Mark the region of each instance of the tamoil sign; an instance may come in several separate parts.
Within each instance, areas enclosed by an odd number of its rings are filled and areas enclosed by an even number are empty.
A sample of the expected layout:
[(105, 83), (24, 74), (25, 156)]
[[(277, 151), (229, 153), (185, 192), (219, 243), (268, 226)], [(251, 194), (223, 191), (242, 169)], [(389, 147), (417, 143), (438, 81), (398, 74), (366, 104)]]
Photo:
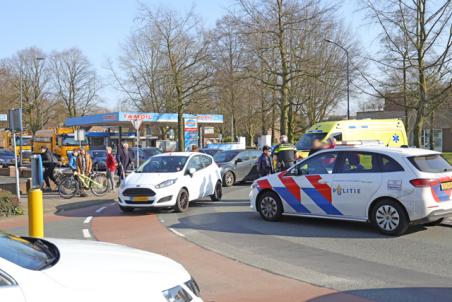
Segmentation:
[(151, 121), (152, 119), (152, 115), (148, 113), (123, 113), (123, 116), (125, 120), (130, 121), (135, 121), (139, 120), (144, 121)]

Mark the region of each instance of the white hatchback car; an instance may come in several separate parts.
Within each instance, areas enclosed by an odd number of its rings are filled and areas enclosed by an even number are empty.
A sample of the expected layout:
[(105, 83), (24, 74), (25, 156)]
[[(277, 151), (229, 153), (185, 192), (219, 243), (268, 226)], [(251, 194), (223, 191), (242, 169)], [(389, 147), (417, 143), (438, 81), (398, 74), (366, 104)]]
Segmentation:
[(188, 209), (190, 201), (196, 200), (208, 196), (214, 201), (222, 200), (222, 187), (220, 170), (210, 155), (200, 153), (184, 152), (175, 152), (156, 155), (150, 158), (124, 180), (121, 184), (119, 191), (118, 202), (121, 209), (126, 212), (131, 211), (136, 208), (145, 208), (172, 207), (179, 212), (183, 212)]
[(390, 235), (399, 235), (404, 233), (410, 224), (440, 224), (445, 217), (452, 216), (452, 167), (438, 152), (413, 148), (389, 148), (382, 146), (364, 147), (339, 147), (335, 149), (324, 150), (298, 163), (287, 171), (258, 179), (253, 183), (250, 195), (251, 207), (259, 212), (264, 219), (272, 221), (279, 220), (283, 215), (290, 215), (370, 222), (382, 233)]
[(186, 270), (179, 264), (168, 258), (148, 252), (113, 244), (91, 241), (84, 241), (56, 239), (50, 239), (46, 240), (34, 238), (18, 237), (0, 232), (0, 302), (59, 302), (98, 301), (121, 302), (125, 301), (146, 302), (150, 301), (171, 302), (175, 301), (188, 302), (201, 302), (199, 287)]

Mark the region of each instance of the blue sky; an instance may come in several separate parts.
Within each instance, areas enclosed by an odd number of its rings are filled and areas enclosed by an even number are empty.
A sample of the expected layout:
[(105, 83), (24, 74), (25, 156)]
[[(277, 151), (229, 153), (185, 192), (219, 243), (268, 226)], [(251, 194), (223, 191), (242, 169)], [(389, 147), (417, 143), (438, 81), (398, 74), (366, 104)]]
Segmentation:
[[(210, 27), (225, 13), (227, 8), (234, 4), (234, 0), (166, 0), (143, 0), (139, 2), (135, 0), (2, 0), (0, 4), (0, 58), (9, 57), (19, 50), (31, 46), (36, 46), (47, 52), (73, 47), (79, 47), (88, 57), (103, 78), (109, 83), (109, 74), (104, 68), (107, 58), (115, 59), (119, 55), (120, 46), (135, 25), (134, 19), (138, 11), (139, 3), (143, 3), (152, 7), (164, 6), (186, 11), (194, 4), (196, 13), (202, 17), (206, 23), (206, 27)], [(366, 24), (362, 12), (357, 11), (356, 5), (359, 0), (344, 0), (338, 14), (363, 41), (363, 46), (368, 47), (374, 39), (375, 35), (373, 28)], [(115, 103), (119, 95), (113, 88), (107, 86), (101, 93), (104, 97), (104, 102), (110, 104)]]

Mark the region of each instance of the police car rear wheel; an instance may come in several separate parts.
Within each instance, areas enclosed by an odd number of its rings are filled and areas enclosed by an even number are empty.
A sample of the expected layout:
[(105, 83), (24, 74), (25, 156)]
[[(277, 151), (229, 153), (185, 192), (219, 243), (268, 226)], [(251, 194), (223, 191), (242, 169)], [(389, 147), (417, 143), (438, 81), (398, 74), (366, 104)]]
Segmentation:
[(260, 215), (266, 220), (271, 221), (277, 221), (281, 219), (283, 210), (281, 201), (278, 195), (273, 192), (269, 191), (261, 194), (258, 199), (259, 211)]
[(375, 205), (372, 211), (372, 221), (375, 227), (382, 233), (386, 235), (396, 236), (405, 233), (408, 227), (409, 223), (408, 218), (405, 211), (401, 205), (397, 202), (392, 200), (382, 200)]

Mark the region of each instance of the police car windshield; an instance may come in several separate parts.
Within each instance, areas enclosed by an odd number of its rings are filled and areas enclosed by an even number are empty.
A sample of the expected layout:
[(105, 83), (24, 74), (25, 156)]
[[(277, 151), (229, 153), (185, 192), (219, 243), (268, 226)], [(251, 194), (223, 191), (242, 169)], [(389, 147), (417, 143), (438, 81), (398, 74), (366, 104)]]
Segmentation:
[(438, 154), (432, 154), (434, 155), (417, 156), (413, 157), (409, 157), (409, 160), (419, 171), (433, 173), (439, 173), (448, 171), (452, 171), (452, 167), (445, 158)]
[(297, 149), (300, 150), (310, 150), (312, 146), (312, 141), (315, 139), (323, 140), (326, 137), (327, 133), (305, 133), (300, 139), (296, 145)]
[(183, 169), (188, 158), (187, 156), (159, 156), (155, 157), (151, 157), (142, 165), (135, 171), (138, 173), (172, 173), (181, 171)]
[(221, 163), (224, 162), (228, 162), (230, 161), (242, 151), (236, 150), (232, 150), (230, 151), (226, 151), (220, 152), (214, 155), (214, 158), (215, 162)]

